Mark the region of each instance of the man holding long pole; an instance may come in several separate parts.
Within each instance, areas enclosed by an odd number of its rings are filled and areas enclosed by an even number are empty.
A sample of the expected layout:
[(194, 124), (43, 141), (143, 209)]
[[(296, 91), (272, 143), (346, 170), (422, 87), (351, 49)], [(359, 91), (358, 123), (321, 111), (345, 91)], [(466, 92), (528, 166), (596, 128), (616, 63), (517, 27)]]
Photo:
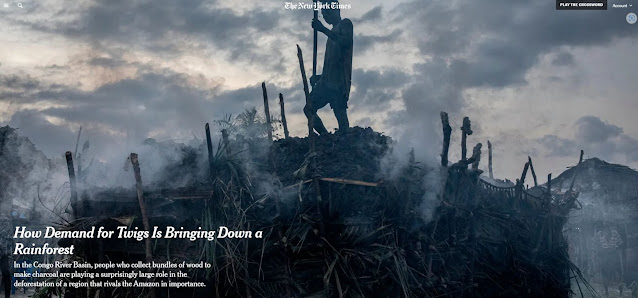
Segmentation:
[[(309, 79), (313, 89), (310, 94), (311, 106), (304, 107), (304, 112), (308, 119), (314, 118), (314, 129), (320, 134), (329, 133), (316, 113), (321, 108), (329, 103), (339, 124), (339, 131), (345, 131), (349, 126), (347, 114), (347, 104), (349, 97), (351, 82), (353, 47), (353, 26), (350, 20), (341, 18), (339, 5), (336, 1), (322, 5), (322, 15), (327, 24), (332, 25), (332, 29), (326, 28), (318, 18), (316, 9), (312, 25), (314, 32), (313, 67), (313, 76)], [(316, 75), (316, 67), (317, 31), (325, 34), (328, 38), (326, 45), (322, 75)]]

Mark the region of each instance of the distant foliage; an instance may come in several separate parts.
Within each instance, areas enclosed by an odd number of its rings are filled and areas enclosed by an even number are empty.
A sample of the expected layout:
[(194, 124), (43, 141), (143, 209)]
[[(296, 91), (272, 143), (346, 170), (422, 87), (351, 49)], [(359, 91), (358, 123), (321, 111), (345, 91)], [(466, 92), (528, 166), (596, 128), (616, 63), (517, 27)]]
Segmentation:
[[(256, 107), (253, 106), (245, 109), (243, 112), (234, 117), (230, 114), (226, 115), (223, 119), (214, 121), (222, 129), (226, 129), (230, 135), (241, 135), (248, 139), (261, 138), (267, 137), (268, 133), (268, 125), (264, 116), (259, 113)], [(280, 121), (275, 115), (271, 115), (271, 128), (273, 131), (273, 135), (278, 135), (281, 125), (279, 125)]]

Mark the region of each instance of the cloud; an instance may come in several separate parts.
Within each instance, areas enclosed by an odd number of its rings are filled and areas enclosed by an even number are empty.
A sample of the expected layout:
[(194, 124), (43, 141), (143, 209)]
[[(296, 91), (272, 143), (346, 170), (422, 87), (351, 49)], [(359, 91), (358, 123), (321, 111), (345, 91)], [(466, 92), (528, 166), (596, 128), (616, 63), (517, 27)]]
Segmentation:
[[(74, 141), (72, 137), (81, 124), (86, 133), (97, 139), (95, 148), (103, 147), (105, 153), (115, 140), (123, 141), (128, 139), (138, 141), (150, 137), (162, 139), (176, 138), (189, 139), (195, 134), (201, 136), (204, 124), (222, 118), (229, 113), (239, 113), (246, 107), (261, 104), (261, 87), (257, 84), (234, 90), (222, 91), (215, 88), (200, 88), (193, 86), (191, 77), (166, 70), (143, 73), (136, 77), (106, 84), (94, 90), (84, 91), (71, 86), (47, 85), (27, 77), (0, 77), (17, 91), (0, 89), (0, 102), (11, 100), (13, 108), (17, 111), (11, 116), (8, 124), (19, 128), (37, 144), (43, 144), (45, 153), (51, 155), (66, 151)], [(291, 99), (302, 95), (270, 83), (269, 92), (274, 104), (277, 93), (282, 92), (289, 95), (289, 108), (298, 106), (297, 102)]]
[[(40, 33), (63, 36), (76, 42), (83, 43), (104, 51), (118, 47), (123, 47), (136, 51), (146, 51), (166, 57), (184, 52), (199, 51), (206, 53), (213, 51), (217, 57), (223, 56), (230, 61), (258, 62), (266, 67), (274, 68), (278, 66), (274, 58), (281, 57), (280, 45), (285, 44), (294, 49), (294, 42), (288, 42), (289, 34), (281, 34), (281, 22), (293, 22), (295, 26), (301, 21), (300, 14), (290, 13), (282, 8), (274, 8), (267, 5), (255, 5), (255, 3), (245, 3), (240, 10), (225, 7), (223, 2), (199, 0), (173, 1), (165, 0), (136, 0), (130, 1), (116, 0), (105, 2), (101, 1), (76, 3), (70, 8), (59, 8), (59, 3), (42, 3), (32, 6), (29, 17), (21, 18), (12, 17), (11, 23), (20, 25)], [(93, 61), (102, 64), (108, 61)]]
[(355, 50), (359, 54), (371, 49), (377, 44), (388, 43), (396, 41), (402, 35), (402, 30), (396, 29), (391, 32), (387, 34), (383, 35), (374, 35), (356, 34), (353, 39), (353, 42), (356, 46)]
[(573, 140), (564, 138), (554, 135), (546, 135), (541, 138), (537, 141), (548, 150), (551, 155), (564, 157), (568, 156), (572, 156), (577, 149), (578, 148), (577, 143)]
[[(3, 86), (4, 90), (20, 92), (25, 92), (31, 89), (36, 88), (40, 86), (40, 82), (37, 80), (29, 76), (7, 75), (0, 75), (0, 86)], [(10, 96), (6, 93), (0, 93), (0, 99)]]
[(552, 65), (557, 66), (569, 66), (574, 64), (574, 58), (572, 54), (568, 52), (564, 51), (557, 53), (552, 60)]
[(358, 18), (354, 18), (351, 20), (355, 23), (361, 23), (372, 22), (381, 20), (382, 16), (382, 7), (380, 6), (376, 6), (362, 15), (362, 16)]
[(593, 156), (609, 160), (617, 160), (621, 162), (633, 162), (638, 161), (638, 139), (632, 137), (624, 133), (622, 128), (604, 121), (597, 117), (589, 115), (579, 118), (574, 124), (574, 138), (567, 138), (554, 135), (546, 135), (537, 140), (547, 151), (547, 156), (574, 156), (577, 151), (581, 149), (585, 151), (588, 156)]
[(619, 136), (617, 149), (625, 154), (628, 160), (634, 162), (638, 161), (638, 139), (628, 136), (623, 134)]
[(12, 118), (9, 124), (18, 131), (21, 135), (26, 136), (34, 143), (37, 148), (42, 151), (50, 157), (62, 157), (66, 151), (73, 150), (74, 140), (74, 133), (65, 127), (54, 124), (46, 119), (46, 115), (34, 110), (23, 110), (15, 113)]
[(450, 59), (457, 77), (464, 87), (484, 86), (489, 87), (499, 87), (524, 84), (527, 71), (537, 63), (539, 55), (553, 51), (562, 46), (585, 46), (604, 45), (625, 37), (637, 37), (638, 33), (623, 22), (625, 13), (621, 10), (597, 11), (585, 11), (577, 14), (570, 11), (556, 11), (553, 2), (541, 2), (498, 0), (487, 5), (479, 1), (415, 1), (399, 6), (395, 13), (406, 22), (411, 31), (412, 37), (416, 39), (422, 54)]
[(360, 68), (353, 70), (352, 78), (354, 86), (354, 90), (349, 98), (353, 99), (352, 104), (358, 109), (370, 111), (377, 111), (387, 109), (391, 103), (393, 99), (399, 98), (401, 89), (409, 79), (409, 75), (399, 69), (367, 70)]
[(579, 141), (585, 142), (600, 143), (608, 141), (611, 138), (616, 137), (623, 133), (623, 129), (617, 126), (603, 121), (597, 117), (593, 116), (584, 116), (577, 120), (576, 124), (577, 126), (577, 130), (576, 135)]

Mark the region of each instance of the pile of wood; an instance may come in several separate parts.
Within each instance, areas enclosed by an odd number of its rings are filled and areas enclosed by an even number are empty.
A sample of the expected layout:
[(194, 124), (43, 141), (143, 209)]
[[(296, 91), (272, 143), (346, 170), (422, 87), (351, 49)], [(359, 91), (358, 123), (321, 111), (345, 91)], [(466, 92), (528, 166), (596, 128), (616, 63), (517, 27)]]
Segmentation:
[[(100, 198), (117, 197), (118, 202), (130, 208), (79, 208), (84, 211), (66, 229), (83, 229), (96, 224), (111, 226), (125, 224), (147, 229), (151, 226), (182, 226), (186, 229), (217, 229), (220, 225), (237, 230), (264, 231), (264, 239), (220, 239), (216, 241), (164, 241), (144, 242), (111, 240), (107, 243), (91, 242), (76, 243), (79, 253), (75, 257), (90, 261), (110, 260), (134, 262), (140, 260), (206, 261), (212, 264), (211, 268), (192, 272), (193, 279), (207, 282), (208, 287), (200, 289), (160, 289), (150, 292), (134, 289), (111, 289), (98, 295), (128, 297), (144, 294), (160, 297), (179, 295), (245, 297), (423, 297), (435, 296), (568, 297), (574, 280), (582, 292), (588, 291), (588, 284), (576, 279), (581, 273), (569, 260), (566, 241), (562, 230), (578, 194), (572, 191), (559, 196), (552, 194), (550, 184), (536, 192), (523, 188), (528, 168), (536, 180), (530, 158), (514, 187), (495, 186), (479, 179), (480, 143), (467, 158), (466, 139), (472, 133), (470, 119), (464, 118), (462, 129), (462, 159), (451, 165), (448, 159), (451, 129), (446, 114), (442, 113), (444, 140), (440, 169), (442, 177), (437, 206), (432, 220), (427, 221), (421, 208), (426, 190), (422, 181), (430, 169), (410, 158), (397, 178), (380, 181), (365, 181), (343, 177), (322, 176), (315, 160), (317, 139), (309, 145), (302, 140), (285, 142), (289, 159), (303, 161), (298, 167), (306, 172), (293, 184), (282, 184), (265, 193), (256, 193), (254, 180), (241, 156), (228, 151), (229, 138), (214, 152), (208, 137), (209, 180), (201, 182), (202, 189), (174, 190), (145, 190), (135, 156), (131, 156), (137, 182), (137, 190), (106, 190), (93, 195)], [(378, 136), (371, 133), (361, 133), (373, 144)], [(371, 163), (370, 156), (361, 156), (360, 164)], [(74, 294), (80, 296), (88, 291), (84, 289)], [(92, 297), (98, 289), (88, 289)], [(295, 180), (283, 176), (279, 181)], [(338, 163), (324, 166), (338, 167)]]

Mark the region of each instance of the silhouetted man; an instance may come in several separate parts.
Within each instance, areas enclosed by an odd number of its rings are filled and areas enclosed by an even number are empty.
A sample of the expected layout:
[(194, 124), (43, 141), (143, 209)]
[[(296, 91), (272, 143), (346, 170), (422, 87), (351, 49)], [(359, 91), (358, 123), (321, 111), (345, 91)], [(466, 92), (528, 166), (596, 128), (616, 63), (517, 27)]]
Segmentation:
[(328, 8), (322, 7), (322, 14), (324, 19), (328, 24), (332, 25), (332, 29), (328, 29), (318, 20), (312, 22), (312, 27), (318, 31), (324, 33), (328, 38), (326, 45), (322, 75), (317, 75), (310, 78), (310, 82), (313, 87), (310, 95), (310, 99), (312, 103), (312, 109), (306, 105), (304, 112), (309, 119), (314, 113), (314, 128), (320, 135), (328, 132), (323, 123), (317, 114), (317, 110), (329, 103), (337, 119), (340, 131), (344, 131), (349, 127), (349, 123), (347, 115), (347, 104), (349, 97), (351, 82), (353, 47), (353, 26), (350, 20), (341, 18), (338, 2), (336, 2), (326, 3), (329, 7)]

